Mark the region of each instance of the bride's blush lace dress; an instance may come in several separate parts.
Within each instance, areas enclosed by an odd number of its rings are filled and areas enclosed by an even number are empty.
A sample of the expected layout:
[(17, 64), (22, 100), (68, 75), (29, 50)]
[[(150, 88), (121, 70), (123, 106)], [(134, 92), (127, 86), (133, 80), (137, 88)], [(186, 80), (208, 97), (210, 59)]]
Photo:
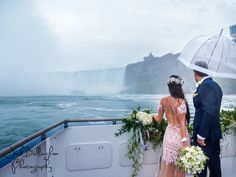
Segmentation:
[(186, 115), (187, 111), (186, 104), (185, 100), (181, 99), (176, 99), (172, 97), (166, 97), (161, 100), (159, 108), (159, 113), (158, 115), (159, 119), (163, 117), (163, 114), (165, 114), (168, 121), (168, 125), (165, 132), (163, 143), (163, 152), (161, 162), (161, 167), (159, 175), (159, 177), (183, 177), (185, 176), (184, 172), (178, 169), (175, 165), (175, 163), (178, 158), (178, 153), (179, 149), (183, 147), (182, 138), (185, 137), (188, 139), (188, 145), (189, 143), (189, 137), (186, 126)]

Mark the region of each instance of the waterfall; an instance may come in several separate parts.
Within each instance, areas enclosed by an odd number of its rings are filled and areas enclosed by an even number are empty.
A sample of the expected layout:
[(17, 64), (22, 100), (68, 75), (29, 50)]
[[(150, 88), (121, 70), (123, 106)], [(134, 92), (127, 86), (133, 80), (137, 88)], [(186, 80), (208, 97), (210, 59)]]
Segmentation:
[(75, 94), (113, 94), (118, 93), (124, 90), (125, 72), (125, 67), (123, 68), (117, 68), (98, 70), (79, 71), (71, 72), (54, 72), (50, 73), (51, 79), (51, 84), (54, 85), (65, 93), (65, 92)]

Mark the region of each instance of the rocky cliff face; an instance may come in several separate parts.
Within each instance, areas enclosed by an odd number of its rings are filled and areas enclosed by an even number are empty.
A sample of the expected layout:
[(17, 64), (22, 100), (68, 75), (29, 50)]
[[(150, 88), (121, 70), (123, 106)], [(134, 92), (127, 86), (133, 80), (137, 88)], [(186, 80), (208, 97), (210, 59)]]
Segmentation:
[[(141, 62), (136, 63), (127, 65), (126, 69), (125, 80), (125, 85), (126, 89), (125, 93), (155, 94), (159, 94), (168, 93), (167, 83), (166, 85), (167, 80), (170, 75), (179, 75), (183, 78), (185, 83), (184, 88), (185, 93), (191, 93), (191, 88), (194, 89), (195, 83), (192, 70), (189, 69), (178, 60), (177, 59), (180, 54), (173, 54), (169, 53), (161, 57), (154, 57), (151, 52), (150, 55), (143, 58), (145, 59)], [(219, 83), (223, 90), (224, 94), (236, 94), (236, 80), (228, 79), (220, 79), (216, 78), (215, 80)]]

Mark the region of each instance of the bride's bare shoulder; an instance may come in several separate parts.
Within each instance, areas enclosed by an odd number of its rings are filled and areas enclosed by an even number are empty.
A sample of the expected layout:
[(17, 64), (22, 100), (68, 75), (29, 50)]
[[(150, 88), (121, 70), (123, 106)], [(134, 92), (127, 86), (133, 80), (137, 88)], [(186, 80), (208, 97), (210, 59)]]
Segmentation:
[(167, 101), (170, 97), (171, 96), (167, 96), (163, 97), (160, 101), (162, 103), (166, 103)]
[(166, 100), (170, 98), (172, 96), (166, 96), (161, 99), (162, 100)]

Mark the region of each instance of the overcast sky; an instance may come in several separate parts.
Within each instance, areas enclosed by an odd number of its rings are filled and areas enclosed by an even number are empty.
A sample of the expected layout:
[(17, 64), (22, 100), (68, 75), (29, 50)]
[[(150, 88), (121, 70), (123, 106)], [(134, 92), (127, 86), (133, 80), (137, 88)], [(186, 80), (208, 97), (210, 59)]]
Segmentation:
[(236, 23), (236, 0), (230, 0), (141, 0), (32, 0), (0, 0), (0, 76), (1, 81), (6, 81), (17, 76), (34, 75), (38, 71), (46, 71), (63, 70), (68, 71), (94, 69), (99, 69), (113, 67), (121, 67), (134, 62), (142, 60), (143, 56), (148, 55), (151, 50), (155, 56), (160, 56), (170, 52), (176, 53), (181, 51), (187, 43), (194, 37), (203, 34), (218, 34), (221, 28), (224, 28), (224, 35), (229, 36), (228, 26)]
[(202, 34), (215, 34), (219, 33), (221, 28), (225, 29), (224, 35), (229, 35), (228, 26), (236, 23), (236, 0), (200, 0), (196, 1), (186, 0), (120, 0), (116, 1), (112, 0), (18, 0), (0, 0), (0, 21), (1, 25), (0, 32), (1, 62), (9, 68), (10, 61), (18, 66), (32, 64), (31, 65), (43, 68), (46, 70), (76, 70), (102, 68), (122, 66), (140, 60), (151, 51), (158, 56), (171, 52), (180, 52), (188, 41), (195, 36)]

